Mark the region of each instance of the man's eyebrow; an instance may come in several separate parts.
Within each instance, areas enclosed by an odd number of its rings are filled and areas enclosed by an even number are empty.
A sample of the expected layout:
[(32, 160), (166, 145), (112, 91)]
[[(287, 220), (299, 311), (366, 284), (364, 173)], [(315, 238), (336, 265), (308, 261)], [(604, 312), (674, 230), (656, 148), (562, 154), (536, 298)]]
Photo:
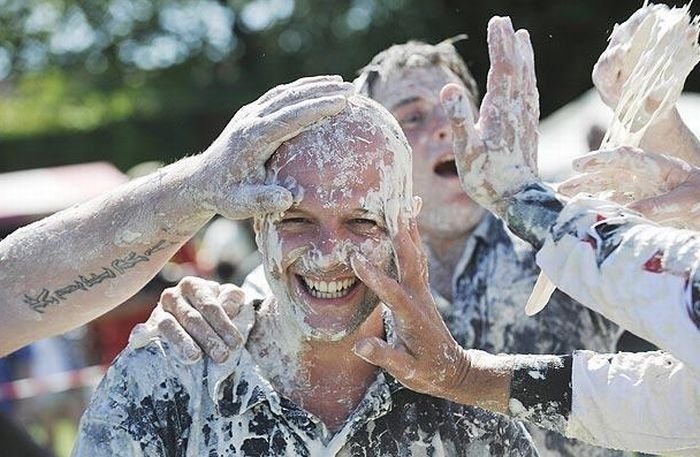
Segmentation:
[(401, 107), (421, 100), (421, 97), (417, 96), (414, 96), (402, 99), (393, 105), (392, 104), (391, 110), (393, 110)]

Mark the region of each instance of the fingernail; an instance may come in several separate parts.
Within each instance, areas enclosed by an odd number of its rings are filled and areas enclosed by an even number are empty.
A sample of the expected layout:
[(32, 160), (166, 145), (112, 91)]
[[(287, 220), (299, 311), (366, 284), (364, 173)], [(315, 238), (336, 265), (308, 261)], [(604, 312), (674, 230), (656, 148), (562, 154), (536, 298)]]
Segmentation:
[(189, 360), (193, 361), (197, 361), (200, 359), (201, 355), (201, 351), (196, 347), (192, 345), (188, 345), (186, 346), (185, 347), (185, 355)]
[(212, 358), (215, 362), (219, 363), (223, 363), (224, 362), (228, 359), (229, 353), (228, 349), (224, 347), (220, 346), (216, 346), (212, 351)]
[(359, 356), (365, 358), (372, 356), (373, 349), (372, 345), (366, 341), (361, 341), (356, 343), (352, 350)]

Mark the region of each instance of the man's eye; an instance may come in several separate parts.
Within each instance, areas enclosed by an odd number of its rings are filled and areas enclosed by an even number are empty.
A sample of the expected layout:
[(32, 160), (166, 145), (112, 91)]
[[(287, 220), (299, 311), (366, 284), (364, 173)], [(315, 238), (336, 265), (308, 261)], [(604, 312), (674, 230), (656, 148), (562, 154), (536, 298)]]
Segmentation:
[(350, 221), (352, 225), (353, 225), (360, 228), (367, 229), (373, 228), (378, 226), (378, 224), (375, 220), (364, 218), (355, 218)]
[(283, 219), (278, 223), (285, 225), (296, 225), (305, 224), (310, 222), (307, 218), (301, 217), (290, 217), (288, 218)]
[(400, 125), (404, 127), (409, 127), (416, 126), (423, 122), (425, 116), (422, 112), (418, 111), (412, 111), (400, 117), (399, 120)]

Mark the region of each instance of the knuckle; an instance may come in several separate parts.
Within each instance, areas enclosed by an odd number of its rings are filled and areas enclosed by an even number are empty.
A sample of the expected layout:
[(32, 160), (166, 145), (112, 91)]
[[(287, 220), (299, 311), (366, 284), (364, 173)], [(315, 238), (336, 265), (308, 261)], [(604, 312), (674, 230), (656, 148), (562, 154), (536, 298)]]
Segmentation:
[(192, 292), (194, 290), (198, 287), (206, 285), (207, 281), (203, 279), (192, 276), (186, 276), (181, 279), (178, 285), (181, 290), (186, 293)]
[(199, 312), (204, 315), (211, 317), (220, 315), (222, 310), (222, 306), (219, 302), (213, 301), (208, 300), (206, 301), (197, 303), (196, 306)]
[(226, 284), (221, 286), (220, 292), (228, 302), (232, 302), (241, 304), (245, 302), (245, 293), (243, 289), (239, 287), (232, 284)]
[(178, 290), (174, 288), (166, 288), (161, 294), (160, 299), (160, 303), (163, 309), (168, 310), (172, 309), (178, 298), (180, 294)]

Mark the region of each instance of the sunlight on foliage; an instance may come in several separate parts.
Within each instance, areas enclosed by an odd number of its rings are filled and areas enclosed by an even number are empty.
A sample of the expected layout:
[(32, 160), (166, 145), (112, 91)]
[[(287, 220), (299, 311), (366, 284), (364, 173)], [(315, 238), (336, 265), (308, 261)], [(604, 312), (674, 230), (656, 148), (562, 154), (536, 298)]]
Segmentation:
[(136, 115), (146, 115), (156, 109), (156, 103), (133, 88), (124, 87), (108, 92), (87, 89), (74, 81), (70, 81), (70, 76), (60, 71), (51, 72), (23, 77), (12, 90), (0, 91), (0, 136), (7, 138), (64, 130), (83, 131), (92, 129), (107, 123), (124, 119)]

